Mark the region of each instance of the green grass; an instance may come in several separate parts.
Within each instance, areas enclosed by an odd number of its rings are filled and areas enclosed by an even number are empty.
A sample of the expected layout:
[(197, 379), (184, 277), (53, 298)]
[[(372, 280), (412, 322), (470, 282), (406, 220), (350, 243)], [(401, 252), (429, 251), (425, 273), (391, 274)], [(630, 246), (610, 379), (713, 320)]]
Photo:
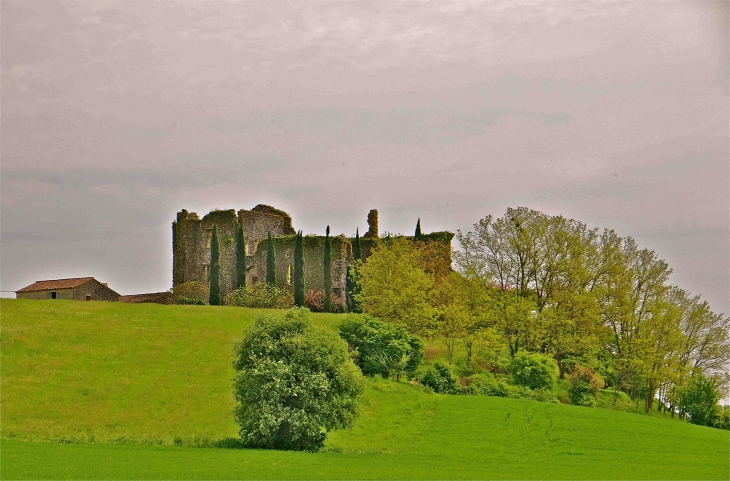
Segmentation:
[[(2, 457), (0, 463), (2, 479), (426, 479), (730, 479), (729, 433), (672, 420), (613, 411), (480, 396), (445, 396), (429, 394), (414, 386), (376, 378), (368, 380), (359, 418), (353, 430), (331, 432), (324, 450), (317, 454), (187, 447), (236, 436), (232, 407), (230, 359), (233, 341), (258, 313), (243, 308), (4, 300), (0, 303), (2, 327)], [(313, 315), (316, 324), (334, 327), (339, 317), (334, 315)], [(177, 437), (184, 446), (174, 446)]]

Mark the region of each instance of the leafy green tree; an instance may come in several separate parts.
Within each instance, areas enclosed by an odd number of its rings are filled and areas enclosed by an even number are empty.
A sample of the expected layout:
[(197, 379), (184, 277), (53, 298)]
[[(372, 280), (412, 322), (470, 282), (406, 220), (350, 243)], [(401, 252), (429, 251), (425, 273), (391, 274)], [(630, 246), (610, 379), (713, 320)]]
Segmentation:
[(529, 387), (531, 389), (539, 389), (541, 388), (552, 389), (557, 381), (558, 375), (558, 368), (555, 362), (552, 358), (536, 353), (530, 353), (525, 351), (521, 351), (512, 358), (509, 366), (509, 370), (512, 374), (515, 381), (518, 385)]
[(347, 295), (346, 300), (348, 312), (355, 313), (362, 313), (361, 297), (362, 277), (360, 273), (360, 269), (363, 264), (363, 260), (357, 259), (352, 262), (348, 267), (346, 280), (347, 286)]
[(323, 261), (324, 271), (324, 285), (325, 289), (324, 312), (332, 312), (332, 292), (331, 269), (331, 250), (330, 229), (327, 225), (324, 249), (324, 257)]
[(399, 381), (401, 375), (406, 375), (409, 379), (413, 377), (424, 355), (423, 342), (416, 336), (410, 334), (404, 326), (397, 324), (389, 324), (366, 315), (358, 315), (352, 314), (347, 316), (339, 328), (340, 336), (348, 343), (348, 347), (351, 351), (356, 353), (356, 363), (365, 375), (371, 375), (379, 374), (386, 378), (393, 376)]
[(602, 323), (600, 305), (592, 292), (583, 290), (556, 289), (553, 295), (553, 303), (539, 314), (539, 321), (542, 326), (542, 338), (540, 351), (551, 355), (557, 363), (560, 371), (560, 379), (564, 379), (565, 375), (576, 363), (584, 365), (589, 364), (596, 358), (602, 346), (601, 340), (606, 337), (606, 331)]
[(243, 339), (235, 345), (233, 363), (235, 371), (233, 392), (236, 403), (234, 415), (242, 442), (248, 447), (255, 448), (316, 451), (323, 447), (328, 431), (352, 426), (356, 417), (356, 398), (363, 391), (362, 376), (349, 357), (346, 343), (335, 334), (312, 326), (307, 309), (293, 308), (280, 317), (260, 316), (244, 333)]
[(475, 224), (472, 232), (456, 234), (460, 247), (453, 255), (456, 270), (470, 280), (477, 282), (495, 299), (488, 311), (514, 357), (519, 350), (549, 354), (558, 362), (561, 377), (576, 364), (591, 365), (603, 373), (608, 385), (614, 387), (614, 400), (618, 400), (618, 390), (624, 390), (636, 403), (643, 396), (647, 412), (659, 398), (658, 409), (664, 407), (674, 413), (678, 403), (677, 389), (698, 373), (713, 376), (724, 370), (730, 358), (730, 318), (712, 312), (706, 302), (667, 284), (672, 269), (652, 251), (640, 248), (633, 239), (620, 237), (610, 229), (592, 229), (578, 221), (519, 207), (508, 209), (501, 218), (486, 217)]
[(276, 262), (275, 245), (272, 237), (269, 231), (267, 242), (267, 273), (266, 282), (271, 286), (277, 286), (276, 271)]
[(730, 430), (730, 406), (726, 405), (719, 410), (719, 414), (714, 426), (719, 429)]
[(420, 381), (420, 383), (431, 388), (434, 392), (444, 394), (452, 394), (457, 393), (460, 389), (458, 382), (456, 378), (447, 365), (438, 362), (424, 374)]
[(417, 222), (417, 223), (414, 236), (414, 240), (421, 240), (422, 236), (420, 220), (420, 217)]
[(382, 242), (360, 268), (362, 292), (355, 298), (362, 303), (363, 312), (388, 322), (405, 324), (411, 333), (423, 335), (431, 329), (436, 313), (429, 300), (433, 286), (433, 278), (418, 267), (418, 252), (411, 242), (402, 237), (395, 237), (386, 242)]
[(494, 324), (493, 320), (489, 315), (492, 303), (487, 291), (480, 286), (476, 281), (468, 279), (455, 272), (451, 272), (434, 288), (431, 303), (437, 308), (437, 316), (435, 322), (434, 335), (443, 339), (447, 347), (447, 358), (450, 365), (457, 345), (461, 341), (466, 351), (466, 364), (471, 365), (473, 355), (475, 347), (483, 340), (482, 335), (483, 331)]
[(700, 374), (693, 376), (687, 386), (679, 389), (679, 405), (680, 413), (689, 418), (689, 421), (693, 424), (709, 426), (713, 426), (719, 417), (720, 409), (717, 403), (721, 396), (718, 384), (716, 380), (711, 378), (707, 378)]
[(209, 282), (210, 284), (209, 305), (221, 305), (221, 277), (220, 254), (220, 250), (217, 226), (214, 225), (212, 233), (210, 259)]
[(294, 297), (295, 305), (302, 308), (305, 304), (305, 287), (304, 268), (303, 245), (303, 238), (302, 231), (299, 231), (296, 236), (294, 254), (294, 274), (293, 278), (294, 288)]
[(247, 268), (246, 263), (245, 242), (245, 238), (242, 225), (238, 225), (236, 233), (236, 288), (246, 287), (246, 270)]

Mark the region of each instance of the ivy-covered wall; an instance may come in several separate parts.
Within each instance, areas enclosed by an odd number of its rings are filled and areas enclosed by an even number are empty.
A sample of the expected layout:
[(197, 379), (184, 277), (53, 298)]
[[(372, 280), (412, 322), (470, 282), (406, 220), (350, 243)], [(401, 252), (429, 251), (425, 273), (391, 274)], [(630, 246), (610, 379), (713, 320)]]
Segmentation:
[[(270, 232), (275, 241), (277, 284), (281, 287), (293, 289), (292, 283), (295, 234), (289, 215), (270, 206), (260, 205), (250, 210), (219, 210), (211, 212), (201, 219), (193, 212), (181, 210), (172, 224), (173, 256), (173, 287), (189, 281), (209, 282), (210, 248), (213, 226), (217, 224), (221, 251), (221, 289), (224, 296), (235, 288), (235, 235), (238, 225), (242, 226), (246, 237), (247, 269), (246, 278), (247, 284), (266, 280), (267, 237)], [(353, 261), (352, 246), (354, 239), (341, 235), (331, 237), (331, 275), (334, 299), (344, 301), (346, 284), (347, 266)], [(325, 236), (310, 236), (303, 237), (305, 281), (305, 289), (324, 290), (324, 250)], [(434, 250), (438, 257), (432, 261), (443, 270), (449, 270), (451, 266), (451, 241), (454, 235), (449, 232), (435, 232), (422, 235), (422, 241), (443, 244), (444, 248)], [(381, 240), (376, 237), (360, 238), (363, 258), (367, 259)]]
[[(302, 238), (304, 263), (305, 289), (324, 290), (324, 250), (325, 236), (310, 236)], [(347, 266), (352, 258), (352, 245), (346, 237), (342, 235), (331, 237), (331, 249), (330, 253), (331, 265), (330, 269), (334, 297), (340, 297), (343, 304), (346, 285)], [(296, 235), (290, 235), (275, 238), (276, 269), (277, 285), (289, 289), (293, 289), (294, 250)], [(266, 281), (267, 240), (262, 240), (258, 245), (255, 253), (250, 262), (251, 268), (248, 273), (247, 282)]]
[(237, 212), (232, 209), (212, 211), (201, 220), (196, 213), (190, 213), (185, 210), (179, 212), (173, 226), (173, 287), (186, 282), (193, 281), (209, 282), (210, 251), (213, 226), (218, 226), (220, 249), (221, 273), (221, 286), (223, 296), (235, 288), (235, 237), (237, 226), (242, 225), (246, 236), (247, 254), (252, 255), (255, 251), (257, 244), (271, 232), (272, 236), (279, 236), (291, 229), (291, 220), (270, 213), (241, 210)]

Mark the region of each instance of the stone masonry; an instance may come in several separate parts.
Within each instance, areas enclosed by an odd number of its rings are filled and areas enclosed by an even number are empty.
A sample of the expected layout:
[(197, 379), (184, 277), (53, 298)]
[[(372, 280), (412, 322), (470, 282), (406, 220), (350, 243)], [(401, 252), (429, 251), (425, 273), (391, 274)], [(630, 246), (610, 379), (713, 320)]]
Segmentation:
[[(219, 234), (221, 269), (221, 288), (223, 296), (235, 289), (235, 236), (238, 225), (242, 225), (246, 241), (247, 266), (246, 279), (247, 285), (266, 279), (267, 236), (270, 232), (274, 240), (276, 259), (277, 283), (280, 287), (292, 289), (293, 256), (296, 232), (293, 228), (290, 216), (284, 212), (267, 205), (258, 205), (250, 210), (223, 210), (213, 211), (200, 219), (196, 213), (181, 210), (172, 225), (173, 231), (173, 286), (192, 281), (209, 282), (210, 250), (213, 226), (217, 226)], [(352, 261), (352, 240), (341, 235), (331, 237), (331, 276), (334, 302), (344, 304), (347, 268)], [(306, 289), (324, 290), (323, 258), (324, 254), (324, 236), (307, 235), (303, 238), (305, 281)], [(377, 210), (371, 210), (368, 216), (369, 228), (363, 246), (363, 257), (369, 256), (372, 242), (377, 241), (378, 230)], [(437, 233), (440, 241), (448, 243), (448, 257), (443, 260), (451, 266), (450, 249), (451, 233)]]

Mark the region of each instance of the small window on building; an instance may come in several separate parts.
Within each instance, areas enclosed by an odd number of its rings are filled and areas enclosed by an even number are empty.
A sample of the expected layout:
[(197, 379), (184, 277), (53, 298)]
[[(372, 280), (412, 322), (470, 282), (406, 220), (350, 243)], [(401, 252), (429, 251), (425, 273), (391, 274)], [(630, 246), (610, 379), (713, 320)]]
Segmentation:
[(91, 301), (91, 295), (86, 295), (85, 298), (86, 301)]
[(57, 299), (58, 297), (58, 293), (54, 291), (47, 293), (47, 298), (50, 299)]

